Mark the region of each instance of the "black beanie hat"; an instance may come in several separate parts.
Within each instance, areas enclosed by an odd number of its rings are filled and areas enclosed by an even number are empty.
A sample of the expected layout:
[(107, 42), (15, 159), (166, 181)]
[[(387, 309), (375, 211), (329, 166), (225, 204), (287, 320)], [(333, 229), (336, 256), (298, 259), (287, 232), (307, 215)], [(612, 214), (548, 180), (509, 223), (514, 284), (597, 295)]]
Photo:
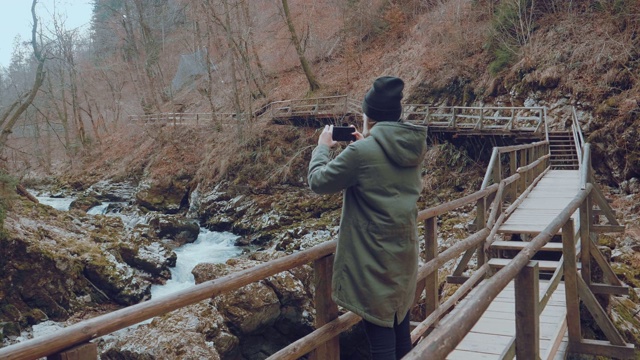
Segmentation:
[(371, 119), (375, 121), (399, 121), (402, 113), (402, 109), (401, 100), (403, 96), (402, 92), (404, 87), (404, 83), (400, 78), (388, 76), (384, 76), (375, 80), (372, 87), (365, 96), (362, 106), (363, 112)]

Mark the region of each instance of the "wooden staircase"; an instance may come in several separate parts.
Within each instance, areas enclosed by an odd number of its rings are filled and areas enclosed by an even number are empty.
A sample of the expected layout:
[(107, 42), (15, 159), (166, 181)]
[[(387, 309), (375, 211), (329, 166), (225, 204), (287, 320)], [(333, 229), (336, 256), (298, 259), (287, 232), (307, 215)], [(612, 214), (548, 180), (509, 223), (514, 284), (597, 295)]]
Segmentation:
[(561, 132), (551, 132), (548, 134), (549, 138), (550, 152), (550, 163), (551, 169), (564, 170), (579, 170), (579, 161), (575, 141), (573, 135), (570, 131), (563, 131)]

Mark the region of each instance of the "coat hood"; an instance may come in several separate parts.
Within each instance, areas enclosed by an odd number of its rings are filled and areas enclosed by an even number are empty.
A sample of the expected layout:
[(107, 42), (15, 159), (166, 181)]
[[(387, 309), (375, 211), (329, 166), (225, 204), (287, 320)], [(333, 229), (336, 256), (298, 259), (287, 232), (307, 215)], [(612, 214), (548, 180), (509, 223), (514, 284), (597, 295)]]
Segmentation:
[(414, 167), (420, 165), (426, 152), (426, 144), (427, 128), (413, 125), (408, 123), (392, 122), (378, 122), (370, 131), (371, 136), (382, 148), (388, 158), (397, 165), (403, 167)]

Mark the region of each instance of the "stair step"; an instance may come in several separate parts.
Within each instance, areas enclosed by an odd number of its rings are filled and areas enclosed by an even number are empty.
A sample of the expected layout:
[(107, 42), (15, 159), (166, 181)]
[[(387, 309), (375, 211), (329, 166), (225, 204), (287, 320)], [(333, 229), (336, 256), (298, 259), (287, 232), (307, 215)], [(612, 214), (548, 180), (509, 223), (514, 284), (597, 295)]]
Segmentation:
[[(496, 241), (491, 244), (491, 249), (506, 250), (521, 250), (529, 244), (528, 242), (516, 241)], [(544, 251), (551, 251), (562, 252), (563, 248), (562, 247), (562, 243), (551, 242), (543, 246), (541, 250)]]
[[(560, 265), (560, 261), (538, 260), (530, 260), (537, 262), (539, 267), (539, 271), (555, 271)], [(508, 265), (513, 259), (501, 259), (493, 258), (488, 261), (488, 263), (491, 267), (496, 269), (500, 269)]]

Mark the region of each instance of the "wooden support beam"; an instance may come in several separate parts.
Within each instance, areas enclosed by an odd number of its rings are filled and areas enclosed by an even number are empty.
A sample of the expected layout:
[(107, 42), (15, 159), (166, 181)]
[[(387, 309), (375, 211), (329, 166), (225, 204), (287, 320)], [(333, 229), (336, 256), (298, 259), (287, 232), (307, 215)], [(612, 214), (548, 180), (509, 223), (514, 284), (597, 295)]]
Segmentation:
[(578, 342), (582, 337), (580, 325), (580, 317), (579, 302), (577, 280), (578, 276), (576, 260), (575, 244), (573, 230), (573, 220), (569, 219), (562, 228), (563, 255), (564, 265), (565, 292), (567, 311), (569, 342)]
[(468, 264), (470, 260), (473, 256), (476, 251), (476, 249), (475, 248), (471, 248), (466, 251), (460, 260), (456, 268), (453, 272), (453, 276), (461, 276), (466, 269)]
[(603, 273), (604, 278), (606, 279), (608, 283), (613, 285), (622, 286), (621, 282), (616, 275), (611, 267), (609, 262), (604, 258), (604, 256), (597, 247), (596, 243), (592, 240), (590, 240), (589, 245), (591, 248), (591, 253), (593, 258), (599, 266)]
[(531, 260), (519, 273), (514, 279), (515, 291), (516, 353), (516, 358), (523, 359), (538, 359), (540, 355), (540, 334), (538, 308), (539, 290), (539, 274), (537, 262)]
[(619, 225), (614, 212), (608, 202), (604, 195), (599, 188), (594, 180), (593, 176), (590, 176), (590, 180), (593, 186), (594, 191), (592, 193), (594, 202), (598, 205), (600, 209), (607, 219), (612, 225)]
[[(331, 283), (332, 279), (334, 255), (332, 254), (314, 261), (315, 295), (315, 307), (316, 311), (315, 324), (316, 329), (320, 328), (337, 318), (339, 314), (338, 308), (331, 298)], [(316, 348), (311, 355), (311, 360), (340, 360), (340, 352), (339, 337), (335, 336)]]
[(471, 277), (467, 276), (455, 276), (449, 275), (451, 276), (447, 276), (447, 282), (451, 284), (463, 284)]
[(597, 233), (607, 233), (620, 232), (624, 232), (625, 230), (625, 226), (623, 225), (592, 225), (591, 227), (591, 231)]
[(577, 280), (578, 293), (584, 304), (596, 321), (596, 322), (607, 338), (613, 345), (622, 346), (626, 344), (624, 340), (594, 296), (587, 285), (582, 279), (578, 277)]
[(605, 284), (595, 283), (591, 283), (589, 286), (590, 290), (595, 294), (605, 294), (609, 295), (628, 296), (630, 293), (630, 287), (626, 286), (620, 286)]
[(91, 342), (86, 343), (82, 344), (47, 357), (47, 360), (94, 360), (98, 358), (97, 345)]
[(633, 344), (625, 344), (620, 346), (614, 345), (607, 341), (603, 341), (586, 339), (582, 339), (580, 342), (572, 343), (570, 341), (568, 351), (571, 353), (590, 354), (589, 355), (603, 356), (608, 358), (629, 359), (633, 359), (634, 355), (635, 349)]

